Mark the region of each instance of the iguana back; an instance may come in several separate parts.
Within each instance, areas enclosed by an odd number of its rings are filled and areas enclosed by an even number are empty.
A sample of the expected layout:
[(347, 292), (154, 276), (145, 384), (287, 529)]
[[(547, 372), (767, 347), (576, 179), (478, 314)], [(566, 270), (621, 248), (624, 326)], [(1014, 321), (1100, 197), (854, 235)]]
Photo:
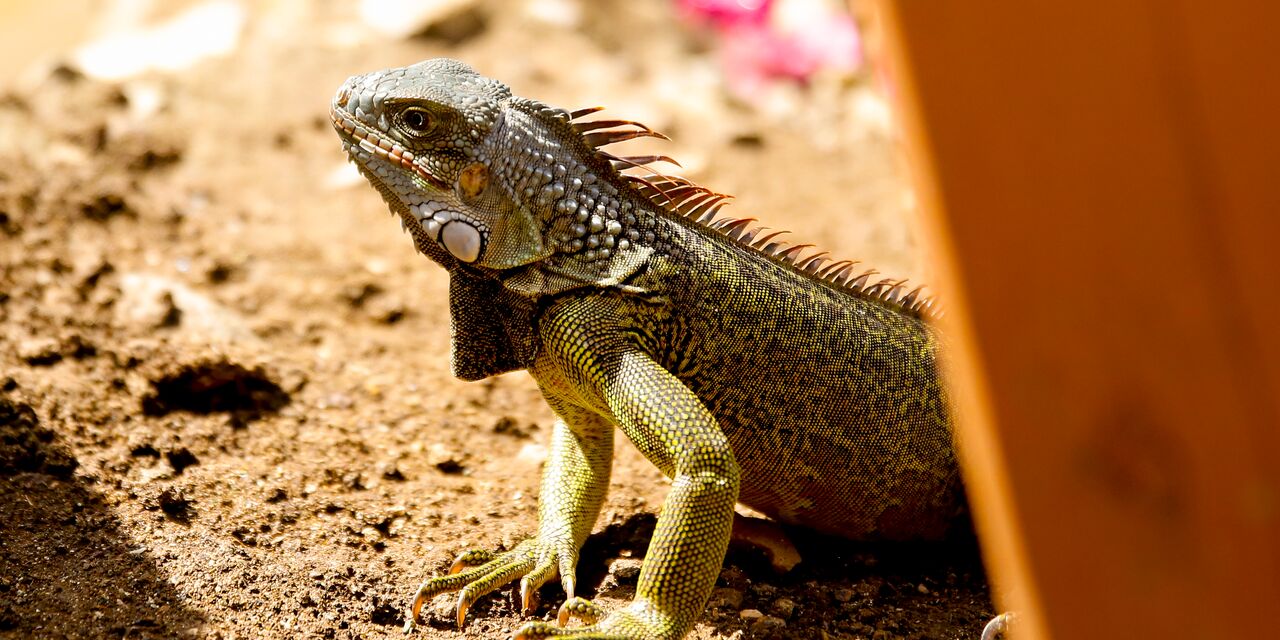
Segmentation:
[(580, 292), (571, 296), (602, 297), (636, 344), (690, 388), (717, 419), (742, 470), (740, 502), (782, 521), (853, 539), (936, 539), (947, 535), (965, 506), (953, 449), (948, 411), (937, 369), (937, 338), (919, 312), (819, 278), (722, 235), (658, 213), (677, 256), (657, 255), (627, 283), (645, 294)]

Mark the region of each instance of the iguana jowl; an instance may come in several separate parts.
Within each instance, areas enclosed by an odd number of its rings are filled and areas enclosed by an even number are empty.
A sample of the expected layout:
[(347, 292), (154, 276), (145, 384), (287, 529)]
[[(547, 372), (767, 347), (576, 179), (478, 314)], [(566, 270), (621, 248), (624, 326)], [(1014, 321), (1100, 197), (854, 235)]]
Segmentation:
[(412, 603), (410, 626), (427, 598), (459, 590), (458, 623), (476, 598), (518, 578), (525, 601), (543, 583), (558, 576), (569, 599), (560, 612), (593, 619), (601, 612), (573, 593), (578, 551), (593, 527), (609, 482), (615, 427), (673, 481), (642, 568), (634, 603), (586, 627), (569, 630), (533, 621), (517, 637), (676, 639), (688, 632), (705, 605), (727, 550), (735, 501), (782, 521), (856, 539), (940, 538), (964, 510), (947, 408), (936, 368), (937, 338), (925, 320), (928, 304), (893, 281), (870, 282), (870, 274), (784, 244), (744, 221), (716, 216), (723, 196), (679, 178), (621, 173), (665, 158), (620, 158), (600, 148), (608, 143), (656, 133), (634, 122), (585, 118), (598, 108), (570, 112), (512, 95), (507, 86), (453, 60), (438, 59), (349, 79), (335, 96), (331, 117), (349, 155), (411, 233), (417, 248), (449, 271), (454, 373), (469, 380), (527, 368), (558, 417), (542, 479), (538, 533), (508, 552), (465, 552), (450, 575), (426, 580)]

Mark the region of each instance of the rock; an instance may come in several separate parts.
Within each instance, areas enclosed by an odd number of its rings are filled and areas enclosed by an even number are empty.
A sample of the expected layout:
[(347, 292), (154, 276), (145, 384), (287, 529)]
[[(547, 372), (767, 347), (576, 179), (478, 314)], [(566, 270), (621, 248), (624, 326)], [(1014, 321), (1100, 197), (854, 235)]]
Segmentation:
[(750, 589), (751, 593), (756, 597), (763, 600), (769, 600), (778, 594), (778, 588), (774, 585), (763, 583), (759, 583), (751, 586)]
[(744, 597), (743, 592), (737, 589), (722, 587), (718, 587), (713, 590), (709, 600), (709, 606), (713, 608), (731, 609), (736, 610), (741, 607)]
[(642, 564), (641, 560), (633, 558), (616, 558), (610, 565), (609, 572), (620, 585), (633, 585), (637, 583)]
[(836, 602), (843, 603), (849, 602), (855, 595), (853, 591), (849, 589), (845, 589), (836, 589), (832, 594), (832, 596)]
[(752, 635), (759, 637), (768, 637), (779, 632), (786, 627), (786, 623), (783, 619), (771, 616), (763, 616), (751, 624), (749, 628)]
[(764, 613), (756, 609), (744, 609), (739, 612), (740, 618), (749, 623), (752, 623), (764, 617)]
[(770, 608), (770, 612), (783, 619), (789, 619), (794, 612), (796, 605), (794, 601), (789, 598), (783, 597), (774, 601)]

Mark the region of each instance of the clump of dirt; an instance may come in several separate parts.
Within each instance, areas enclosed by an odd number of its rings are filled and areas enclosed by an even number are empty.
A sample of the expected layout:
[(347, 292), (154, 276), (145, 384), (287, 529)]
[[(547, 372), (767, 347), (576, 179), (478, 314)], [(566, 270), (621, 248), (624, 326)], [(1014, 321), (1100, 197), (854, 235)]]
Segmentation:
[[(141, 399), (142, 410), (146, 415), (162, 416), (174, 411), (184, 411), (203, 414), (218, 412), (235, 413), (243, 419), (256, 419), (267, 413), (276, 413), (290, 402), (290, 395), (268, 374), (263, 366), (248, 367), (221, 357), (220, 359), (202, 359), (196, 362), (181, 364), (176, 370), (161, 374), (150, 381), (153, 390)], [(175, 464), (175, 468), (180, 472), (182, 468)]]
[(20, 473), (34, 473), (66, 478), (72, 474), (79, 463), (66, 449), (54, 443), (55, 435), (53, 431), (40, 426), (34, 409), (27, 404), (0, 397), (0, 475), (12, 475)]

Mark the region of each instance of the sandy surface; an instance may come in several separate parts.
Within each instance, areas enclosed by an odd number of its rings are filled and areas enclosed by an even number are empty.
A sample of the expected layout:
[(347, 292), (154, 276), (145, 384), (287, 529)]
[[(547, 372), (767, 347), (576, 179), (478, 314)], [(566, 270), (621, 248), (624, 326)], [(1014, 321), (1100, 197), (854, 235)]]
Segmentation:
[[(33, 53), (0, 84), (0, 637), (398, 638), (404, 607), (421, 578), (443, 570), (465, 548), (508, 548), (535, 528), (538, 474), (552, 417), (525, 373), (465, 384), (449, 375), (446, 278), (413, 248), (373, 191), (350, 170), (324, 115), (331, 93), (347, 75), (442, 55), (461, 58), (526, 95), (571, 108), (601, 104), (667, 132), (675, 141), (653, 148), (682, 159), (691, 178), (739, 196), (732, 208), (846, 257), (858, 257), (890, 274), (923, 275), (889, 136), (868, 83), (820, 78), (806, 91), (786, 87), (755, 103), (727, 97), (709, 40), (679, 25), (663, 3), (599, 2), (570, 24), (549, 22), (529, 7), (566, 3), (484, 2), (421, 35), (388, 38), (359, 23), (351, 2), (254, 2), (232, 51), (175, 71), (148, 71), (115, 81), (87, 77), (69, 64), (71, 47)], [(991, 611), (982, 569), (972, 544), (873, 547), (793, 532), (805, 561), (788, 575), (775, 575), (753, 551), (732, 551), (715, 596), (694, 634), (700, 638), (973, 638)], [(625, 603), (667, 482), (621, 438), (612, 491), (580, 565), (580, 587), (608, 608)], [(465, 635), (453, 629), (447, 597), (432, 605), (421, 637), (506, 638), (522, 621), (506, 589), (476, 604)], [(91, 2), (71, 20), (87, 39), (114, 13)], [(6, 21), (5, 28), (33, 39), (53, 18), (38, 11)], [(564, 596), (549, 584), (537, 617), (549, 618)], [(159, 3), (146, 20), (169, 18), (191, 3)]]

